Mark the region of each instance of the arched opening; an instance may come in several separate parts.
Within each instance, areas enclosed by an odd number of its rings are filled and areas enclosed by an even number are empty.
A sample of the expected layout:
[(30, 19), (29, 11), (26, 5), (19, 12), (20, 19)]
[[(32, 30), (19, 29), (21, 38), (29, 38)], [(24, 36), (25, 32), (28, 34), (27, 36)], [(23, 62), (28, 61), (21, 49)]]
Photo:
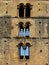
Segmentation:
[(24, 36), (24, 31), (23, 22), (20, 22), (19, 25), (20, 33), (19, 31), (20, 36)]
[(31, 10), (30, 6), (31, 6), (28, 2), (26, 5), (26, 10), (25, 15), (26, 17), (30, 17)]
[(26, 23), (25, 27), (26, 25), (25, 29), (25, 33), (26, 37), (29, 37), (30, 35), (30, 30), (29, 25), (30, 27), (30, 22), (26, 22)]
[(24, 17), (24, 4), (22, 2), (19, 6), (19, 17)]
[(23, 59), (25, 55), (25, 59), (29, 59), (30, 55), (30, 44), (28, 43), (27, 42), (24, 49), (23, 44), (24, 43), (19, 43), (18, 45), (19, 51), (19, 55), (20, 59)]
[(20, 59), (23, 59), (24, 55), (23, 43), (19, 43), (19, 51)]
[(30, 45), (31, 44), (27, 43), (26, 44), (25, 56), (26, 59), (29, 59), (30, 55)]

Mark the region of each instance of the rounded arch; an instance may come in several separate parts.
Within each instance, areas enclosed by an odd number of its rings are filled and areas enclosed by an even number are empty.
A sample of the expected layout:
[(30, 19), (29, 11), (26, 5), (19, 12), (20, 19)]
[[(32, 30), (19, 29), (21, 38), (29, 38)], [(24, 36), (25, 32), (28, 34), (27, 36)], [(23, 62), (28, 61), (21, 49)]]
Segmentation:
[(20, 3), (19, 6), (23, 6), (24, 8), (24, 4), (22, 3)]
[(26, 46), (30, 46), (30, 43), (26, 43)]
[(23, 26), (24, 23), (23, 22), (19, 22), (18, 24), (20, 29), (23, 28), (21, 29), (25, 28)]
[(26, 22), (25, 25), (30, 25), (31, 23), (30, 22)]
[(26, 6), (31, 6), (31, 4), (30, 3), (26, 3)]
[(23, 43), (20, 42), (18, 45), (18, 47), (23, 46)]
[(17, 23), (20, 25), (21, 25), (25, 24), (22, 22)]

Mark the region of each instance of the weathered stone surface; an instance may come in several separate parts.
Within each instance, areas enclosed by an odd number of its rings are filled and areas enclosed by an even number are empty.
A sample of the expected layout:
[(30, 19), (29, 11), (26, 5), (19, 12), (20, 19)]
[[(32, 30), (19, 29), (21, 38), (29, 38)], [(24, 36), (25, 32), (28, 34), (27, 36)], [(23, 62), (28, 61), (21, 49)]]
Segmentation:
[[(0, 0), (0, 65), (49, 65), (49, 0)], [(19, 51), (18, 44), (21, 44), (19, 43), (23, 43), (23, 44), (25, 48), (25, 44), (28, 43), (30, 44), (30, 57), (27, 61), (24, 57), (24, 59), (20, 59), (19, 55)], [(26, 3), (30, 3), (32, 5), (31, 8), (31, 14), (30, 18), (26, 18), (24, 14), (24, 18), (20, 18), (19, 15), (19, 4), (22, 3), (24, 4), (24, 8), (26, 8)], [(20, 37), (19, 32), (20, 32), (19, 23), (19, 22), (23, 22), (24, 25), (23, 25), (25, 29), (26, 22), (30, 22), (30, 24), (31, 24), (29, 28), (30, 30), (30, 37), (28, 38), (26, 38), (25, 34), (24, 37)]]
[(0, 18), (0, 37), (10, 37), (11, 31), (11, 19), (10, 18), (6, 18), (2, 17), (4, 18)]

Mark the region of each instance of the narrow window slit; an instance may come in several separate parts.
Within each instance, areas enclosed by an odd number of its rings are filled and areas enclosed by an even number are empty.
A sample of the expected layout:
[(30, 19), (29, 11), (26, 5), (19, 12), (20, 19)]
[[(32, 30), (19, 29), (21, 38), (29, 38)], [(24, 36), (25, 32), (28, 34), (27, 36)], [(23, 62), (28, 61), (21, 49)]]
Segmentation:
[(29, 46), (26, 46), (26, 53), (25, 58), (28, 59), (29, 59)]
[(24, 17), (24, 4), (22, 2), (19, 6), (19, 17)]
[(31, 6), (28, 2), (26, 5), (26, 10), (25, 14), (27, 18), (30, 17), (31, 11), (31, 7), (30, 9)]
[(28, 59), (30, 58), (30, 44), (28, 43), (26, 43), (25, 55), (25, 58)]
[(28, 21), (26, 24), (25, 33), (26, 31), (26, 37), (29, 37), (30, 35), (29, 23), (30, 24)]
[(20, 36), (24, 36), (24, 31), (23, 22), (20, 22), (19, 24), (20, 32)]

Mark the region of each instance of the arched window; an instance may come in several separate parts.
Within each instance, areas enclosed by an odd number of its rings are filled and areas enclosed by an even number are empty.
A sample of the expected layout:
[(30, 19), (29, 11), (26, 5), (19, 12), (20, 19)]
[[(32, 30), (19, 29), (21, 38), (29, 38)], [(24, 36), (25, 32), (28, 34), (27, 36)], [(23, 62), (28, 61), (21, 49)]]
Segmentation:
[(26, 5), (26, 10), (25, 15), (26, 17), (30, 17), (31, 10), (30, 5), (28, 2)]
[(23, 46), (20, 46), (20, 59), (23, 59), (24, 55), (24, 51)]
[(26, 24), (25, 33), (26, 37), (29, 37), (30, 35), (30, 29), (29, 28), (30, 22), (27, 22)]
[(19, 43), (19, 49), (20, 59), (23, 59), (24, 55), (23, 43)]
[(19, 17), (24, 17), (24, 4), (22, 2), (19, 6)]
[(20, 33), (19, 31), (20, 36), (24, 36), (24, 31), (23, 22), (20, 22), (19, 25)]
[(25, 55), (26, 60), (27, 59), (29, 59), (30, 53), (30, 45), (31, 44), (27, 43), (26, 42), (25, 49), (23, 43), (20, 43), (18, 44), (19, 52), (20, 59), (23, 59)]
[(28, 43), (26, 43), (26, 45), (25, 56), (26, 59), (29, 59), (30, 53), (30, 47), (29, 49), (30, 44)]

